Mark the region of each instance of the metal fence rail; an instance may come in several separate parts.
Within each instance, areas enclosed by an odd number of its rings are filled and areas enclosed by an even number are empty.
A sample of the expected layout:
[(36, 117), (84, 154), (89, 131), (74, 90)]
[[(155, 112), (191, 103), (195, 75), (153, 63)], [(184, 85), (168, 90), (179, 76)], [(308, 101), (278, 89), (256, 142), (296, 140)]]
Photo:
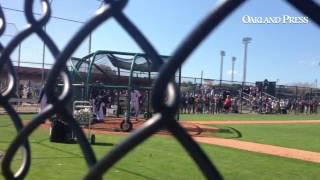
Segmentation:
[[(230, 0), (225, 2), (215, 9), (210, 12), (176, 50), (171, 57), (168, 63), (164, 64), (153, 88), (152, 95), (152, 104), (154, 109), (157, 113), (140, 128), (135, 131), (124, 141), (98, 161), (91, 147), (79, 125), (68, 111), (64, 108), (71, 96), (71, 83), (68, 73), (66, 69), (67, 61), (75, 51), (80, 44), (101, 24), (109, 19), (114, 18), (159, 68), (163, 64), (162, 60), (157, 52), (141, 32), (123, 12), (128, 0), (105, 0), (103, 6), (98, 10), (97, 14), (84, 24), (68, 43), (65, 49), (59, 50), (54, 41), (43, 29), (51, 17), (50, 3), (46, 0), (41, 0), (43, 7), (42, 18), (35, 18), (32, 11), (34, 0), (25, 0), (24, 10), (26, 18), (29, 24), (26, 29), (17, 34), (6, 47), (0, 46), (1, 55), (0, 60), (0, 72), (4, 71), (4, 67), (9, 70), (9, 82), (6, 90), (1, 92), (0, 101), (0, 105), (7, 111), (13, 122), (18, 133), (8, 148), (2, 160), (1, 166), (3, 175), (6, 179), (22, 179), (26, 176), (31, 165), (31, 156), (28, 138), (41, 123), (46, 119), (55, 114), (59, 114), (62, 118), (70, 124), (78, 139), (80, 147), (89, 170), (84, 179), (101, 179), (103, 174), (109, 170), (112, 166), (129, 152), (153, 134), (163, 128), (167, 128), (186, 150), (196, 163), (204, 175), (208, 179), (224, 179), (214, 165), (200, 147), (175, 120), (175, 115), (178, 109), (179, 93), (177, 86), (172, 80), (176, 72), (181, 65), (194, 50), (207, 36), (212, 31), (231, 13), (245, 1), (243, 0)], [(20, 117), (9, 103), (9, 98), (13, 96), (16, 81), (15, 70), (10, 60), (10, 56), (15, 48), (23, 41), (32, 34), (36, 34), (45, 44), (55, 58), (55, 62), (46, 80), (45, 91), (50, 102), (45, 111), (34, 117), (28, 125), (23, 126)], [(318, 5), (312, 1), (288, 0), (288, 2), (315, 21), (319, 25), (320, 23), (320, 9)], [(24, 159), (19, 172), (13, 172), (10, 168), (14, 155), (22, 145), (24, 155)], [(59, 76), (64, 81), (64, 88), (62, 93), (58, 97), (54, 91), (55, 82)], [(6, 26), (5, 19), (2, 9), (0, 7), (0, 16), (1, 20), (0, 35), (3, 35)]]

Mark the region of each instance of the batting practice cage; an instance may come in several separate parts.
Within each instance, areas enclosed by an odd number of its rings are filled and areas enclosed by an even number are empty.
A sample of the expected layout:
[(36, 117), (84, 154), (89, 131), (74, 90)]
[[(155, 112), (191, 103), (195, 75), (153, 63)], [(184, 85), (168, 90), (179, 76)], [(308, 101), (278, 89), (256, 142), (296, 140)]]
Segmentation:
[[(140, 115), (143, 114), (146, 119), (152, 116), (152, 111), (150, 101), (151, 87), (158, 74), (157, 68), (146, 54), (138, 53), (121, 52), (111, 51), (104, 51), (100, 50), (81, 58), (71, 57), (71, 74), (73, 85), (73, 101), (92, 101), (98, 96), (102, 97), (104, 103), (106, 104), (105, 115), (109, 117), (122, 118), (121, 129), (131, 129), (130, 117), (132, 113), (130, 104), (132, 91), (138, 90), (140, 94), (139, 100), (140, 104)], [(161, 56), (164, 62), (168, 61), (168, 56)]]

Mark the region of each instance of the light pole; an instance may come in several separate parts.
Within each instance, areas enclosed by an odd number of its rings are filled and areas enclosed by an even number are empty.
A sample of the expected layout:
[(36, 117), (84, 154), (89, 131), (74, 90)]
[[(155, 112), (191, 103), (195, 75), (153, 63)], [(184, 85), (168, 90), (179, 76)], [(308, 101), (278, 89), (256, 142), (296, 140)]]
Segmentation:
[[(43, 41), (43, 45), (42, 60), (42, 72), (41, 81), (43, 85), (44, 83), (44, 77), (45, 79), (44, 72), (45, 56), (45, 44)], [(57, 17), (53, 17), (51, 18), (56, 18), (62, 20), (72, 22), (81, 24), (85, 24), (86, 23), (81, 21), (69, 19)], [(92, 33), (90, 33), (89, 36), (89, 41), (88, 52), (91, 53), (92, 48), (91, 44), (92, 46)], [(54, 0), (50, 0), (50, 5), (52, 5), (53, 1)], [(46, 24), (44, 27), (44, 31), (46, 32)], [(101, 1), (100, 8), (103, 4), (103, 1)]]
[(243, 79), (242, 86), (241, 97), (240, 102), (241, 106), (241, 110), (240, 110), (242, 114), (242, 104), (243, 94), (243, 90), (246, 80), (247, 63), (247, 49), (248, 45), (252, 39), (253, 38), (248, 37), (244, 37), (246, 38), (243, 38), (242, 42), (243, 42), (245, 46), (244, 49), (244, 59), (243, 74)]
[(201, 76), (200, 87), (202, 87), (203, 81), (203, 69), (201, 72)]
[[(43, 46), (42, 57), (42, 67), (41, 80), (41, 84), (44, 85), (44, 75), (45, 77), (44, 72), (45, 74), (44, 70), (45, 56), (45, 42), (43, 42)], [(44, 27), (44, 31), (46, 32), (46, 24)]]
[(232, 69), (231, 78), (232, 84), (234, 81), (234, 67), (236, 59), (236, 57), (232, 57)]
[(248, 37), (244, 37), (246, 38), (243, 38), (244, 50), (244, 60), (243, 75), (243, 83), (247, 82), (246, 81), (246, 77), (247, 65), (247, 48), (249, 43), (251, 42), (252, 38)]
[(220, 69), (220, 88), (222, 83), (223, 69), (223, 58), (226, 54), (225, 51), (221, 50), (223, 51), (220, 51), (221, 58)]
[(92, 42), (92, 33), (90, 33), (89, 36), (89, 41), (88, 50), (88, 54), (90, 54), (92, 49), (91, 50), (92, 46), (91, 48)]
[[(17, 87), (20, 87), (20, 78), (19, 73), (20, 69), (21, 57), (21, 43), (23, 42), (20, 42), (18, 46), (18, 58), (17, 73), (17, 78), (16, 76), (17, 80)], [(16, 30), (16, 34), (18, 34), (19, 30), (16, 25), (15, 23), (7, 22), (8, 25), (12, 25), (15, 29)], [(7, 36), (9, 36), (8, 34)], [(12, 37), (14, 37), (13, 35)]]
[[(21, 43), (19, 43), (18, 48), (18, 70), (19, 70), (21, 59)], [(19, 31), (19, 30), (16, 25), (17, 24), (9, 22), (6, 24), (11, 25), (15, 28), (17, 34)]]
[[(16, 84), (17, 82), (17, 87), (21, 86), (20, 85), (20, 78), (19, 73), (20, 69), (21, 55), (21, 41), (18, 45), (18, 57), (17, 61), (18, 59), (17, 71), (17, 75), (16, 79), (17, 77), (17, 81)], [(15, 29), (16, 30), (16, 34), (20, 33), (19, 32), (19, 30), (16, 24), (15, 23), (7, 22), (8, 25), (12, 25)], [(14, 37), (13, 35), (5, 35), (8, 36)]]
[[(42, 86), (44, 84), (45, 74), (44, 70), (45, 66), (44, 68), (45, 60), (45, 51), (46, 53), (45, 48), (45, 43), (43, 40), (43, 44), (42, 59), (42, 69), (41, 78), (41, 82)], [(46, 28), (47, 24), (46, 26), (45, 24), (43, 29), (46, 34)], [(50, 6), (52, 5), (52, 1), (54, 0), (50, 0), (49, 2)]]

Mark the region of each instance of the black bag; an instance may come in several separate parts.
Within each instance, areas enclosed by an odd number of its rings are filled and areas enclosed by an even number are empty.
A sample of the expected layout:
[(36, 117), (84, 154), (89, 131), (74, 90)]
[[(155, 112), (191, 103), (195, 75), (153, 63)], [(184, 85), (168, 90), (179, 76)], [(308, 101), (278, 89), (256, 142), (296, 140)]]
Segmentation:
[(54, 117), (51, 122), (51, 129), (50, 140), (51, 142), (66, 143), (69, 141), (68, 135), (71, 129), (68, 124), (61, 119)]

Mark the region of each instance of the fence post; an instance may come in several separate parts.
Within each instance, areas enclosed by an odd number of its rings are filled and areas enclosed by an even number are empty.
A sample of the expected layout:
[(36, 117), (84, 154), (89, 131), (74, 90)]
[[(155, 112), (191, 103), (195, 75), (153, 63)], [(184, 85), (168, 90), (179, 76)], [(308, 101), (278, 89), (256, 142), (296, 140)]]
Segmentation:
[[(181, 101), (181, 67), (180, 65), (179, 72), (178, 87), (179, 89), (180, 95), (180, 99)], [(179, 106), (179, 110), (176, 116), (178, 122), (180, 119), (180, 109), (181, 109)], [(182, 105), (181, 102), (179, 103), (180, 107)]]
[(243, 100), (242, 102), (243, 94), (243, 90), (244, 82), (242, 82), (241, 90), (240, 99), (240, 112), (242, 115), (242, 104)]
[(296, 85), (296, 94), (295, 92), (296, 96), (296, 101), (298, 98), (298, 87)]
[(196, 87), (197, 83), (196, 85), (196, 78), (194, 78), (194, 82), (193, 95), (195, 95)]

